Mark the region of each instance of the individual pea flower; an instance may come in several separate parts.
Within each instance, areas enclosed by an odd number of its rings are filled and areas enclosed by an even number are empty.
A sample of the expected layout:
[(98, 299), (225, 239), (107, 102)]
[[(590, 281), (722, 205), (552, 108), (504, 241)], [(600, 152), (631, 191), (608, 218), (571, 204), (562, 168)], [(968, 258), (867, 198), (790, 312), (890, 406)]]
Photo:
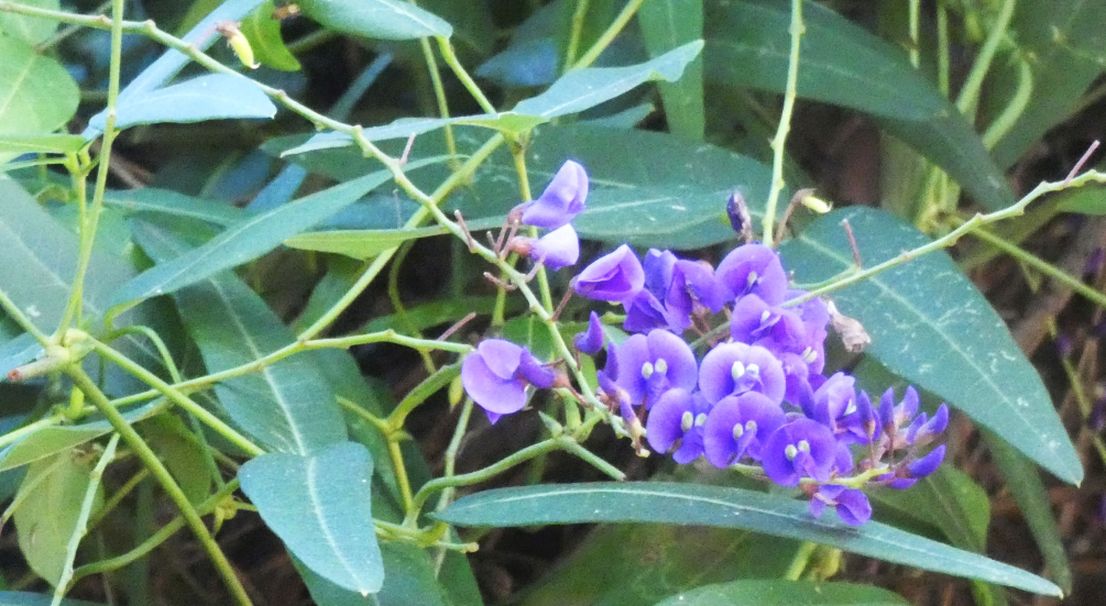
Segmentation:
[(631, 301), (644, 286), (644, 273), (640, 262), (637, 257), (627, 245), (622, 245), (614, 251), (596, 260), (582, 270), (572, 281), (572, 287), (576, 293), (589, 299), (619, 303)]
[(635, 452), (640, 456), (648, 456), (648, 451), (642, 446), (641, 439), (646, 432), (638, 414), (633, 407), (630, 396), (611, 376), (618, 370), (610, 368), (615, 364), (613, 355), (608, 360), (608, 368), (597, 372), (597, 376), (599, 388), (599, 398), (613, 411), (617, 411), (624, 422)]
[(646, 335), (636, 334), (612, 349), (612, 355), (608, 356), (608, 373), (613, 360), (616, 382), (628, 395), (632, 405), (644, 404), (647, 409), (651, 408), (664, 392), (673, 388), (681, 388), (691, 392), (696, 387), (698, 380), (698, 369), (693, 352), (684, 340), (672, 333), (662, 329), (655, 329)]
[(718, 265), (715, 274), (719, 282), (731, 292), (734, 297), (741, 297), (748, 294), (755, 294), (770, 305), (777, 305), (783, 302), (788, 289), (788, 279), (776, 251), (762, 244), (745, 244), (731, 251)]
[(763, 347), (741, 343), (724, 343), (718, 345), (706, 354), (700, 366), (699, 379), (700, 388), (708, 401), (715, 403), (729, 395), (739, 395), (751, 391), (760, 393), (776, 404), (781, 403), (786, 389), (786, 380), (781, 363), (773, 354)]
[(801, 478), (812, 478), (820, 482), (828, 481), (838, 459), (839, 451), (837, 442), (829, 428), (819, 422), (800, 416), (782, 425), (766, 439), (761, 449), (761, 461), (765, 474), (775, 483), (786, 486), (796, 486)]
[(806, 327), (799, 315), (791, 309), (770, 306), (756, 294), (748, 294), (738, 299), (734, 305), (730, 325), (731, 337), (738, 342), (759, 345), (777, 354), (788, 352), (801, 355), (810, 348)]
[(856, 412), (857, 408), (856, 401), (855, 378), (842, 372), (838, 372), (824, 380), (820, 376), (815, 379), (816, 387), (809, 397), (799, 401), (805, 415), (827, 426), (837, 435), (847, 432), (847, 428), (842, 423), (843, 418)]
[(762, 444), (785, 422), (785, 414), (778, 404), (758, 392), (747, 392), (738, 396), (726, 396), (712, 407), (703, 428), (703, 444), (707, 460), (717, 467), (725, 468), (743, 458), (760, 459)]
[(659, 398), (650, 411), (646, 425), (646, 439), (655, 452), (666, 453), (674, 448), (673, 459), (680, 464), (690, 463), (704, 453), (704, 428), (711, 406), (698, 392), (691, 392), (682, 388), (675, 388), (667, 391)]
[(473, 352), (468, 355), (462, 363), (461, 378), (465, 390), (474, 401), (485, 410), (490, 422), (494, 424), (502, 415), (517, 412), (525, 406), (527, 399), (527, 386), (532, 385), (538, 388), (548, 388), (553, 386), (557, 378), (555, 373), (540, 362), (525, 348), (502, 339), (488, 339), (481, 342)]
[(624, 303), (627, 312), (624, 327), (629, 332), (645, 332), (657, 328), (669, 328), (680, 333), (686, 328), (686, 324), (673, 323), (663, 302), (668, 286), (672, 279), (673, 269), (677, 262), (676, 256), (668, 250), (662, 251), (651, 248), (644, 257), (643, 266), (644, 280), (643, 287), (630, 302)]
[(523, 224), (550, 229), (556, 229), (568, 223), (577, 215), (584, 210), (589, 186), (587, 174), (583, 166), (569, 159), (560, 168), (539, 198), (522, 204), (515, 210), (521, 212), (520, 220)]
[(918, 448), (930, 443), (948, 427), (948, 406), (942, 402), (931, 419), (924, 412), (918, 415), (919, 401), (918, 393), (912, 386), (908, 386), (900, 403), (896, 405), (894, 401), (894, 391), (890, 387), (881, 397), (878, 415), (883, 435), (881, 445), (884, 450), (891, 453), (907, 448)]
[(719, 282), (711, 265), (703, 261), (680, 260), (674, 265), (671, 279), (665, 297), (665, 304), (671, 315), (685, 320), (699, 309), (707, 310), (713, 313), (719, 313), (732, 296), (728, 289)]
[(605, 337), (602, 325), (596, 312), (592, 311), (589, 317), (588, 327), (585, 331), (578, 334), (573, 337), (573, 343), (577, 351), (590, 356), (595, 356), (602, 350), (605, 345)]
[(566, 224), (547, 233), (539, 238), (518, 237), (512, 238), (509, 246), (511, 250), (529, 258), (536, 263), (540, 263), (553, 270), (557, 270), (567, 266), (575, 265), (579, 257), (579, 239), (577, 233), (571, 224)]
[(942, 444), (937, 446), (926, 455), (916, 459), (906, 459), (898, 464), (891, 473), (878, 476), (873, 481), (894, 489), (903, 490), (911, 487), (919, 480), (935, 472), (943, 461), (946, 453), (946, 446)]
[(820, 518), (826, 506), (834, 507), (839, 518), (847, 524), (854, 526), (861, 526), (871, 518), (872, 508), (867, 495), (860, 490), (838, 485), (822, 485), (812, 496), (809, 506), (809, 511), (813, 517)]

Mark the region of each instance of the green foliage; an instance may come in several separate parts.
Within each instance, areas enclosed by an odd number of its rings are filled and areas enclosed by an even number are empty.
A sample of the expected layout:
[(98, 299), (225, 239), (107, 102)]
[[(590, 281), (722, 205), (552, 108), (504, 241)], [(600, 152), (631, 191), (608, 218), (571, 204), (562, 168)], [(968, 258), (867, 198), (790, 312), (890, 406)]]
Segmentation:
[(674, 606), (678, 605), (707, 606), (718, 604), (729, 604), (733, 606), (781, 606), (799, 604), (814, 606), (828, 605), (883, 606), (903, 605), (908, 603), (897, 595), (886, 590), (869, 586), (847, 583), (825, 583), (769, 580), (745, 580), (735, 582), (706, 585), (694, 590), (682, 593), (660, 602), (657, 606)]
[[(169, 123), (190, 123), (211, 120), (246, 118), (273, 118), (277, 109), (266, 95), (247, 79), (223, 74), (212, 74), (194, 78), (183, 82), (140, 94), (130, 95), (120, 101), (117, 111), (116, 128), (123, 129), (146, 124)], [(94, 128), (103, 129), (103, 120), (94, 120), (90, 123)]]
[(839, 523), (811, 518), (805, 504), (782, 497), (742, 489), (680, 483), (650, 482), (627, 483), (582, 483), (569, 486), (543, 485), (490, 490), (462, 498), (438, 515), (439, 519), (461, 526), (515, 526), (601, 522), (644, 522), (683, 525), (701, 525), (748, 530), (787, 538), (813, 541), (860, 554), (931, 570), (998, 583), (1044, 594), (1060, 596), (1060, 590), (1046, 580), (1013, 567), (875, 522), (851, 530)]
[(241, 30), (249, 41), (256, 57), (257, 61), (266, 66), (285, 71), (297, 71), (301, 69), (301, 65), (299, 61), (286, 47), (282, 36), (280, 22), (274, 15), (275, 6), (272, 0), (265, 0), (242, 21)]
[(451, 25), (435, 15), (414, 5), (398, 0), (304, 0), (298, 3), (306, 15), (333, 30), (376, 39), (401, 40), (431, 36), (449, 37), (453, 34)]

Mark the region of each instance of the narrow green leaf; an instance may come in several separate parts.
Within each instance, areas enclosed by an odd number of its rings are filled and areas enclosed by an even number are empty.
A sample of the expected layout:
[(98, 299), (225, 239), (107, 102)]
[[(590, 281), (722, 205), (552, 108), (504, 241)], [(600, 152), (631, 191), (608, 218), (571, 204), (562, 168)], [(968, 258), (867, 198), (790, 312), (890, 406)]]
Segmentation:
[(207, 456), (198, 438), (188, 429), (180, 418), (170, 414), (155, 416), (141, 424), (139, 430), (166, 466), (192, 504), (200, 504), (211, 494), (212, 475)]
[[(49, 606), (53, 605), (52, 596), (43, 594), (37, 594), (28, 592), (0, 591), (0, 606)], [(71, 599), (65, 599), (60, 602), (60, 606), (106, 606), (102, 603)]]
[[(27, 16), (11, 13), (0, 13), (0, 33), (5, 34), (26, 43), (34, 45), (44, 41), (54, 34), (58, 27), (58, 22), (53, 20)], [(60, 0), (23, 0), (20, 4), (48, 10), (58, 10), (60, 6)]]
[[(866, 352), (894, 373), (947, 401), (983, 426), (989, 428), (1065, 482), (1079, 483), (1083, 476), (1082, 465), (1038, 374), (1013, 340), (1005, 323), (945, 253), (936, 252), (886, 271), (831, 295), (842, 313), (859, 319), (873, 339)], [(855, 232), (861, 256), (870, 266), (930, 241), (923, 234), (888, 214), (867, 208), (851, 207), (823, 216), (780, 250), (801, 284), (823, 281), (852, 266), (852, 254), (840, 221), (847, 219)]]
[[(276, 115), (276, 107), (268, 97), (250, 80), (241, 76), (224, 74), (208, 74), (138, 95), (131, 95), (120, 99), (117, 108), (116, 128), (123, 129), (145, 124), (172, 123), (191, 123), (211, 120), (261, 118), (270, 119)], [(104, 124), (103, 118), (98, 115), (89, 125), (101, 130)]]
[[(336, 230), (304, 233), (285, 240), (284, 245), (292, 248), (340, 254), (356, 259), (362, 260), (373, 257), (380, 253), (398, 246), (406, 241), (448, 234), (447, 230), (439, 226), (386, 230)], [(466, 223), (472, 232), (500, 227), (504, 221), (489, 218)]]
[(114, 304), (136, 301), (172, 292), (222, 271), (253, 260), (270, 251), (288, 238), (311, 227), (347, 206), (390, 179), (389, 171), (379, 171), (299, 199), (264, 213), (248, 216), (236, 222), (210, 241), (175, 258), (162, 262), (139, 275), (117, 290), (113, 299)]
[[(18, 440), (0, 451), (0, 471), (16, 468), (76, 447), (100, 437), (112, 431), (112, 427), (107, 420), (99, 419), (73, 425), (59, 425), (40, 429)], [(124, 417), (132, 424), (160, 413), (168, 406), (165, 402), (154, 402), (125, 412)]]
[[(65, 68), (54, 59), (40, 54), (25, 42), (6, 36), (0, 36), (0, 90), (0, 133), (27, 135), (52, 132), (65, 125), (75, 113), (79, 102), (79, 91), (76, 83)], [(0, 164), (16, 156), (19, 152), (0, 152)]]
[(76, 152), (83, 148), (86, 142), (80, 135), (58, 134), (24, 134), (12, 132), (8, 133), (0, 132), (0, 153), (14, 153), (18, 154), (31, 153), (57, 153)]
[(404, 40), (433, 36), (450, 37), (453, 30), (449, 23), (433, 14), (410, 3), (399, 0), (301, 0), (298, 4), (306, 15), (332, 30), (362, 36), (373, 39)]
[(1063, 212), (1079, 213), (1089, 215), (1106, 215), (1106, 187), (1092, 185), (1062, 192), (1057, 195), (1058, 209)]
[(256, 60), (265, 65), (272, 68), (285, 71), (299, 71), (301, 67), (300, 62), (289, 50), (284, 43), (281, 31), (280, 20), (273, 16), (275, 8), (273, 0), (265, 0), (241, 22), (241, 31), (249, 41), (255, 54)]
[[(180, 72), (183, 68), (191, 63), (191, 59), (186, 55), (173, 49), (168, 49), (161, 56), (147, 67), (120, 91), (119, 103), (126, 103), (130, 97), (141, 97), (160, 88)], [(225, 0), (186, 33), (182, 38), (200, 50), (205, 50), (214, 43), (226, 39), (217, 31), (217, 24), (226, 21), (238, 22), (264, 0)], [(104, 110), (90, 118), (90, 124), (81, 135), (90, 141), (102, 132), (96, 125), (104, 123)]]
[[(646, 47), (651, 56), (656, 56), (680, 45), (703, 37), (703, 2), (699, 0), (653, 0), (644, 4), (639, 10), (638, 17)], [(703, 61), (699, 56), (685, 69), (682, 77), (676, 82), (658, 84), (670, 132), (691, 140), (702, 140), (705, 128), (705, 118), (703, 82)]]
[(983, 432), (983, 436), (991, 453), (992, 460), (999, 467), (1008, 489), (1017, 503), (1043, 556), (1050, 576), (1066, 593), (1070, 593), (1073, 583), (1073, 573), (1047, 490), (1038, 471), (1019, 453), (1002, 439), (988, 432)]
[[(364, 129), (364, 135), (369, 139), (375, 141), (403, 138), (432, 131), (450, 124), (482, 127), (518, 135), (555, 118), (578, 113), (620, 96), (646, 82), (659, 81), (673, 82), (679, 80), (686, 67), (699, 56), (703, 46), (702, 40), (695, 40), (642, 64), (620, 67), (596, 67), (571, 71), (556, 81), (545, 91), (538, 95), (519, 102), (511, 111), (493, 114), (447, 118), (401, 118), (389, 124)], [(352, 138), (342, 133), (324, 133), (313, 137), (303, 144), (285, 151), (280, 155), (285, 156), (352, 145)]]
[[(1004, 178), (968, 122), (910, 62), (902, 52), (816, 2), (803, 2), (804, 26), (797, 90), (798, 96), (853, 108), (875, 115), (892, 134), (919, 150), (951, 175), (984, 206), (994, 209), (1007, 206), (1015, 200)], [(737, 0), (707, 4), (706, 77), (715, 84), (784, 92), (789, 56), (790, 3), (784, 1)]]
[(463, 497), (435, 517), (458, 526), (496, 527), (605, 522), (640, 522), (737, 528), (783, 537), (816, 542), (862, 555), (952, 575), (989, 581), (1046, 595), (1061, 596), (1059, 588), (1042, 578), (1008, 565), (875, 522), (854, 529), (832, 520), (811, 518), (805, 503), (779, 496), (735, 488), (663, 482), (607, 483), (541, 485), (491, 490)]
[(791, 581), (780, 579), (757, 579), (707, 585), (675, 595), (658, 603), (657, 606), (714, 606), (724, 604), (731, 606), (791, 606), (799, 604), (810, 606), (904, 606), (910, 604), (904, 598), (888, 590), (867, 585), (838, 582)]
[(99, 453), (94, 448), (87, 451), (77, 450), (58, 453), (51, 457), (31, 464), (17, 497), (21, 501), (13, 517), (18, 532), (19, 546), (33, 571), (52, 585), (56, 585), (66, 565), (68, 543), (79, 521), (82, 503), (92, 479), (90, 473)]
[(262, 519), (280, 537), (291, 552), (313, 571), (340, 587), (366, 595), (379, 591), (384, 581), (384, 568), (372, 521), (370, 483), (372, 464), (368, 451), (360, 444), (345, 442), (329, 446), (309, 456), (278, 453), (262, 455), (246, 463), (238, 472), (243, 491), (257, 507)]
[[(280, 361), (257, 372), (223, 382), (214, 387), (217, 397), (231, 419), (266, 449), (305, 455), (345, 439), (346, 435), (335, 396), (310, 354), (301, 354)], [(180, 291), (174, 297), (188, 333), (197, 344), (208, 371), (215, 372), (250, 362), (293, 341), (294, 335), (260, 297), (230, 273), (221, 273)], [(171, 232), (148, 223), (137, 222), (134, 228), (136, 240), (151, 257), (157, 260), (180, 254), (189, 249)]]
[(139, 213), (153, 213), (191, 219), (196, 219), (219, 226), (229, 226), (242, 219), (246, 213), (241, 209), (224, 202), (189, 196), (170, 190), (150, 188), (108, 191), (105, 195), (105, 205), (121, 209), (130, 214)]
[[(1013, 42), (1027, 62), (1032, 75), (1032, 94), (1013, 128), (995, 144), (993, 154), (999, 166), (1009, 167), (1050, 128), (1065, 119), (1079, 104), (1082, 95), (1103, 71), (1106, 64), (1106, 39), (1101, 34), (1102, 23), (1106, 23), (1106, 3), (1083, 0), (1019, 0), (1006, 38)], [(992, 98), (992, 114), (997, 114), (1010, 99), (1016, 86), (1016, 67), (1008, 67), (986, 96)], [(997, 62), (995, 68), (1006, 67)]]

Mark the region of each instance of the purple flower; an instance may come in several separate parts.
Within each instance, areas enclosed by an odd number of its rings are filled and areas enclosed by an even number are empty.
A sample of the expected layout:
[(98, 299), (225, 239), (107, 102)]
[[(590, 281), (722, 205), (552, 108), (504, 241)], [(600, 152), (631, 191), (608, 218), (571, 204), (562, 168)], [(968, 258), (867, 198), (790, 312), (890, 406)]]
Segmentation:
[(517, 412), (525, 406), (527, 398), (526, 387), (531, 384), (540, 388), (552, 387), (556, 375), (540, 363), (524, 348), (508, 341), (497, 339), (488, 339), (481, 342), (475, 351), (469, 354), (462, 364), (461, 376), (463, 386), (471, 398), (484, 409), (490, 421), (494, 424), (501, 415)]
[(708, 263), (688, 260), (680, 260), (675, 264), (665, 298), (666, 306), (672, 311), (685, 318), (693, 312), (696, 305), (703, 307), (714, 313), (719, 313), (732, 294), (717, 280), (713, 269)]
[(699, 383), (704, 396), (711, 402), (716, 402), (729, 395), (739, 395), (750, 391), (762, 393), (775, 404), (782, 402), (786, 387), (786, 380), (780, 361), (770, 352), (762, 347), (740, 343), (724, 343), (717, 346), (705, 355), (700, 368)]
[(936, 447), (928, 454), (910, 463), (907, 467), (910, 477), (915, 478), (923, 478), (935, 472), (939, 465), (943, 462), (947, 447), (943, 444)]
[(696, 387), (698, 370), (694, 355), (688, 345), (679, 337), (663, 329), (650, 331), (648, 335), (636, 334), (612, 349), (616, 374), (615, 381), (628, 394), (631, 404), (638, 405), (644, 403), (648, 409), (656, 402), (663, 392), (673, 388), (681, 388), (690, 392)]
[(588, 177), (584, 167), (570, 159), (564, 163), (538, 199), (525, 203), (521, 207), (521, 222), (528, 225), (550, 229), (556, 229), (568, 223), (578, 214), (584, 210), (588, 189)]
[(840, 519), (847, 524), (854, 526), (862, 525), (871, 518), (872, 510), (871, 505), (865, 493), (859, 490), (836, 485), (822, 485), (812, 497), (809, 507), (810, 514), (816, 518), (820, 518), (826, 506), (834, 507)]
[(622, 245), (614, 251), (598, 259), (582, 270), (573, 281), (573, 287), (576, 293), (590, 299), (612, 302), (620, 302), (631, 301), (644, 286), (644, 273), (638, 258), (627, 245)]
[(809, 400), (804, 399), (802, 403), (804, 411), (807, 416), (825, 425), (836, 433), (844, 432), (846, 428), (839, 426), (839, 422), (842, 417), (856, 412), (856, 401), (855, 378), (839, 371), (827, 379), (814, 391)]
[(602, 350), (605, 344), (605, 337), (602, 325), (596, 312), (592, 311), (589, 317), (588, 327), (585, 331), (574, 336), (573, 343), (576, 349), (580, 352), (590, 356), (595, 356)]
[(719, 264), (715, 273), (719, 282), (733, 293), (733, 297), (741, 297), (748, 294), (755, 294), (770, 305), (777, 305), (783, 302), (788, 288), (788, 279), (776, 252), (772, 249), (761, 244), (746, 244), (731, 251)]
[(837, 443), (830, 429), (818, 422), (807, 418), (798, 418), (783, 425), (768, 437), (761, 450), (761, 462), (766, 475), (775, 483), (786, 486), (796, 486), (801, 478), (808, 477), (824, 482), (830, 479), (830, 474), (835, 464), (838, 451)]
[(651, 409), (646, 426), (648, 443), (656, 452), (667, 453), (678, 443), (679, 444), (672, 456), (677, 463), (684, 464), (692, 462), (703, 453), (703, 427), (707, 420), (711, 406), (698, 392), (692, 393), (679, 387), (665, 392)]
[(627, 312), (623, 327), (627, 331), (631, 332), (642, 333), (659, 328), (669, 328), (681, 332), (686, 328), (686, 324), (681, 326), (677, 323), (673, 326), (667, 310), (654, 294), (647, 289), (641, 289), (632, 300), (624, 304)]
[(672, 279), (674, 269), (679, 259), (670, 251), (666, 250), (649, 249), (643, 260), (643, 268), (645, 276), (644, 287), (659, 298), (663, 298)]
[(806, 328), (798, 313), (788, 309), (770, 306), (756, 294), (749, 294), (740, 298), (735, 302), (731, 319), (731, 335), (735, 341), (750, 344), (757, 344), (777, 354), (787, 352), (801, 355), (808, 345)]
[(728, 396), (719, 401), (710, 411), (703, 430), (703, 444), (707, 459), (715, 466), (724, 468), (745, 457), (759, 460), (763, 442), (784, 423), (785, 416), (779, 405), (758, 392), (748, 392), (739, 396)]
[(575, 230), (570, 224), (566, 224), (531, 242), (530, 253), (530, 258), (543, 264), (553, 270), (559, 269), (568, 266), (575, 265), (579, 257), (579, 239)]

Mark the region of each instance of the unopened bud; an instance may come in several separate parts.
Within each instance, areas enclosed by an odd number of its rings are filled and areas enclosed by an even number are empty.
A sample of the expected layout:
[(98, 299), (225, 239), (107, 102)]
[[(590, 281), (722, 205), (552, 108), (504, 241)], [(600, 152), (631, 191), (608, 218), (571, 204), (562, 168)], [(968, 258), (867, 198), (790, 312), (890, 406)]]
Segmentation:
[(809, 194), (801, 198), (800, 202), (803, 206), (812, 211), (819, 214), (824, 214), (829, 213), (832, 209), (832, 204), (811, 194)]
[(253, 51), (249, 41), (239, 28), (238, 23), (231, 21), (224, 21), (216, 24), (216, 30), (227, 39), (228, 45), (243, 65), (250, 69), (256, 69), (260, 67), (260, 63), (256, 62)]

